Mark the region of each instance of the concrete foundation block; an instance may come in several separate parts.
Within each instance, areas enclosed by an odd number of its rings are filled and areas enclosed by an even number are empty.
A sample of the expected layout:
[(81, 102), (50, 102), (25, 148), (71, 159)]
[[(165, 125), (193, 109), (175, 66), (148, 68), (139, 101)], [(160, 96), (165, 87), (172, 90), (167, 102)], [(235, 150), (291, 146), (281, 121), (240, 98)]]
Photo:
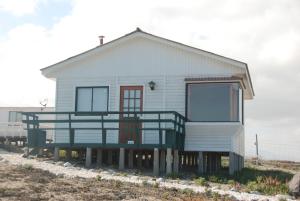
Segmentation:
[(172, 160), (173, 162), (172, 155), (172, 150), (171, 148), (167, 148), (167, 152), (166, 161), (167, 162), (166, 165), (166, 174), (171, 174), (172, 172)]
[(101, 167), (102, 165), (102, 156), (103, 158), (102, 153), (102, 149), (97, 149), (97, 167)]
[(160, 157), (160, 170), (161, 172), (165, 172), (166, 170), (166, 155), (165, 150), (161, 150)]
[(112, 150), (108, 150), (108, 154), (107, 157), (108, 157), (107, 161), (108, 165), (112, 165), (113, 158), (113, 154)]
[(128, 156), (128, 168), (132, 169), (133, 167), (133, 163), (134, 153), (132, 149), (130, 151), (129, 149)]
[(159, 176), (159, 152), (158, 148), (154, 148), (154, 152), (153, 157), (154, 155), (153, 160), (153, 175), (155, 176)]
[(59, 159), (59, 149), (60, 148), (56, 147), (54, 149), (54, 161), (58, 161)]
[(179, 171), (179, 155), (178, 150), (174, 150), (174, 156), (173, 167), (173, 171), (174, 173), (178, 173)]
[(203, 174), (204, 172), (204, 159), (203, 152), (198, 152), (198, 172), (199, 174)]
[(125, 166), (125, 148), (120, 148), (119, 157), (119, 170), (124, 170)]
[(91, 167), (92, 161), (92, 148), (87, 147), (86, 150), (86, 158), (85, 165), (87, 168)]

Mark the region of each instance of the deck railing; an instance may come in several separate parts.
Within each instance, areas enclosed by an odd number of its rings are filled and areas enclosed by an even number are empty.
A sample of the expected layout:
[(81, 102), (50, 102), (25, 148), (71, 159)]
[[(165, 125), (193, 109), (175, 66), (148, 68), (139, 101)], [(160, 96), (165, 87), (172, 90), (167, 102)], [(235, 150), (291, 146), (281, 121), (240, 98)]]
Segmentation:
[[(28, 145), (32, 147), (44, 147), (48, 146), (69, 147), (99, 147), (116, 148), (120, 147), (137, 148), (172, 148), (182, 150), (184, 145), (185, 127), (185, 117), (174, 111), (155, 111), (129, 112), (109, 111), (111, 112), (23, 112), (23, 121), (26, 125), (26, 129), (28, 133)], [(54, 137), (54, 143), (50, 144), (46, 143), (46, 134), (50, 131), (55, 132)]]

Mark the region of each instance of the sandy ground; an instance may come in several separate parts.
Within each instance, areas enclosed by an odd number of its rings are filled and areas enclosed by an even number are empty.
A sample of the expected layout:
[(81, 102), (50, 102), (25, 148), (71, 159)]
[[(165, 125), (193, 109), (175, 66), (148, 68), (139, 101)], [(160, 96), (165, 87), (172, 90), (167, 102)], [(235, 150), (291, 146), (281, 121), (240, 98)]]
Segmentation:
[(45, 161), (40, 161), (37, 159), (29, 159), (21, 157), (21, 154), (11, 153), (0, 149), (0, 199), (3, 200), (188, 200), (271, 200), (279, 200), (276, 197), (222, 190), (198, 186), (191, 184), (186, 181), (164, 180), (160, 178), (156, 178), (132, 175), (123, 175), (112, 170), (106, 170), (88, 169), (77, 167), (64, 167), (62, 162), (55, 163), (51, 160)]
[(184, 193), (176, 190), (160, 189), (154, 187), (137, 185), (119, 182), (120, 181), (91, 179), (77, 178), (69, 178), (59, 177), (47, 171), (36, 169), (32, 169), (27, 166), (18, 166), (5, 163), (0, 163), (0, 200), (7, 200), (67, 200), (128, 200), (183, 200), (187, 201), (198, 200), (198, 201), (205, 200), (209, 200), (208, 198), (202, 195)]

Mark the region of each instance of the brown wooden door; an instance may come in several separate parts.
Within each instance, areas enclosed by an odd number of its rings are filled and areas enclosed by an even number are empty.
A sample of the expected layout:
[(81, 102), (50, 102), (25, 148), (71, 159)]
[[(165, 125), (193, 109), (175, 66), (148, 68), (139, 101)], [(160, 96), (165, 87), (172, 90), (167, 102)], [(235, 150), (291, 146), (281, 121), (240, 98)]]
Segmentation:
[[(143, 86), (121, 86), (120, 89), (120, 111), (123, 112), (136, 112), (143, 111)], [(141, 143), (142, 135), (142, 133), (140, 129), (138, 133), (137, 132), (137, 128), (142, 128), (142, 124), (137, 122), (139, 118), (140, 115), (128, 114), (125, 113), (120, 115), (120, 119), (127, 120), (133, 120), (129, 122), (120, 122), (119, 142), (121, 143), (128, 144), (136, 144), (137, 142), (137, 134), (138, 134), (139, 134), (139, 143)]]

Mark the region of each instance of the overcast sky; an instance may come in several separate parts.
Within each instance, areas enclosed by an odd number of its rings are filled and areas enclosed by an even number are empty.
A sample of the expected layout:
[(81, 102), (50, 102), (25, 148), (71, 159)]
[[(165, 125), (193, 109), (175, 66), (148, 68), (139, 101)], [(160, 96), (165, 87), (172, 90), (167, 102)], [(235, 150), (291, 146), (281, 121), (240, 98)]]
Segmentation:
[(118, 0), (103, 1), (97, 0), (72, 1), (62, 0), (0, 0), (0, 106), (39, 106), (39, 101), (48, 97), (50, 105), (54, 106), (55, 92), (55, 84), (41, 75), (39, 69), (98, 45), (98, 35), (105, 35), (105, 42), (109, 41), (132, 31), (137, 27), (147, 32), (210, 51), (248, 63), (256, 95), (255, 99), (246, 103), (246, 154), (250, 156), (254, 154), (254, 135), (258, 132), (260, 144), (260, 152), (263, 157), (273, 159), (300, 160), (300, 0), (292, 0), (190, 0), (179, 1), (173, 0)]

